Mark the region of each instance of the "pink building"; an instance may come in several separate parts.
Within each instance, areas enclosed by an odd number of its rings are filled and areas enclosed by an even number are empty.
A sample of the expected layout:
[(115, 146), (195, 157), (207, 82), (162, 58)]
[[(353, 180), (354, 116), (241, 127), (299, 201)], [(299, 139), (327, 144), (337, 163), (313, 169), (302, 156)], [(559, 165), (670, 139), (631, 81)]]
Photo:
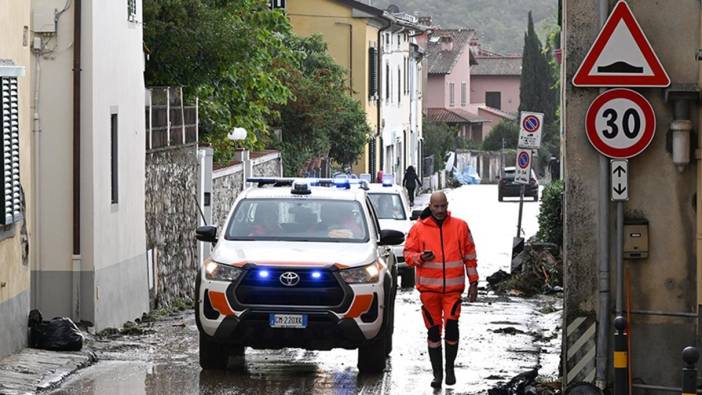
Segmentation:
[(486, 120), (480, 117), (476, 106), (472, 106), (470, 101), (471, 87), (471, 67), (477, 64), (471, 49), (471, 41), (475, 35), (475, 31), (471, 29), (458, 29), (442, 30), (436, 29), (428, 37), (426, 56), (428, 63), (428, 76), (424, 99), (427, 121), (444, 122), (459, 127), (459, 135), (465, 138), (480, 142), (484, 139), (483, 124)]
[(509, 114), (517, 115), (519, 104), (521, 66), (522, 60), (520, 56), (488, 56), (490, 57), (476, 56), (477, 64), (471, 68), (471, 103), (478, 104), (482, 104)]

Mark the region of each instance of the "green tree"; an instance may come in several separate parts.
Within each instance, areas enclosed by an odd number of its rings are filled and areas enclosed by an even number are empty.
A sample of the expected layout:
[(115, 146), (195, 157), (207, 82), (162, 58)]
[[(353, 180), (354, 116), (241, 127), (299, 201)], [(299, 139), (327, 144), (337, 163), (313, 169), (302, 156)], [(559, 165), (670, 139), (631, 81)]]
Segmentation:
[(445, 123), (433, 122), (424, 122), (423, 127), (424, 144), (423, 145), (425, 156), (434, 155), (434, 171), (444, 169), (444, 158), (447, 152), (455, 150), (459, 145), (459, 140), (456, 128), (450, 126)]
[(503, 147), (502, 144), (504, 138), (504, 148), (514, 149), (517, 148), (517, 144), (519, 133), (519, 127), (516, 121), (503, 120), (497, 124), (483, 142), (482, 149), (486, 151), (498, 151)]
[(531, 11), (528, 13), (528, 27), (524, 37), (524, 45), (522, 57), (522, 69), (520, 85), (520, 102), (519, 111), (531, 111), (544, 113), (544, 124), (550, 124), (555, 121), (556, 103), (556, 97), (554, 89), (554, 83), (547, 55), (543, 53), (541, 43), (535, 31)]
[(247, 140), (240, 144), (252, 149), (261, 148), (271, 139), (267, 125), (269, 120), (277, 116), (274, 107), (286, 103), (291, 94), (283, 82), (286, 70), (278, 65), (287, 61), (293, 57), (292, 51), (285, 45), (285, 40), (291, 33), (289, 22), (282, 12), (269, 10), (266, 0), (144, 0), (144, 43), (149, 56), (145, 73), (146, 84), (150, 86), (167, 85), (180, 85), (185, 87), (186, 98), (200, 97), (201, 140), (211, 143), (215, 150), (215, 161), (222, 162), (230, 159), (236, 144), (225, 137), (235, 127), (243, 127), (249, 131)]
[(540, 241), (551, 242), (562, 247), (563, 239), (563, 227), (562, 204), (562, 194), (564, 190), (564, 184), (562, 180), (555, 180), (544, 188), (542, 196), (542, 203), (540, 207), (540, 211), (538, 216), (539, 228), (536, 236)]
[(293, 98), (286, 104), (278, 106), (283, 134), (279, 147), (283, 152), (284, 166), (287, 175), (298, 175), (304, 164), (312, 158), (323, 157), (328, 158), (343, 166), (351, 165), (362, 152), (371, 130), (366, 121), (366, 115), (359, 102), (352, 98), (345, 87), (345, 71), (335, 63), (328, 53), (326, 45), (321, 36), (315, 35), (309, 38), (289, 37), (285, 42), (295, 55), (295, 60), (284, 65), (286, 72), (285, 84), (293, 94)]

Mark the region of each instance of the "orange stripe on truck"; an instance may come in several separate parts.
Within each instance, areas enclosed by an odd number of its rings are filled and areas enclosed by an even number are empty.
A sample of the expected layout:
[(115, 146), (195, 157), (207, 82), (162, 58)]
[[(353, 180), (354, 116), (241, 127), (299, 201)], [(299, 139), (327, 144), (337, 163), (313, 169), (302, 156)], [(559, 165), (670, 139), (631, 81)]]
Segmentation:
[(226, 316), (230, 316), (234, 315), (234, 311), (230, 307), (225, 294), (221, 292), (217, 292), (209, 290), (208, 292), (208, 296), (210, 300), (212, 307), (216, 310), (221, 314)]
[(373, 295), (356, 295), (354, 300), (349, 310), (346, 314), (344, 318), (355, 318), (366, 312), (370, 309), (371, 303), (372, 303)]

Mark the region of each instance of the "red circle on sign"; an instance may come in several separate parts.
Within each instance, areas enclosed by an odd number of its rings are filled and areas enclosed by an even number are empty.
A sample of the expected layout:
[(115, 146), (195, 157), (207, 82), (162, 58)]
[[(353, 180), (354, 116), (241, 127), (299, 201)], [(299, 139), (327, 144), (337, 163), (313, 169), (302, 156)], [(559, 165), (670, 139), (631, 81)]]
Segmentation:
[[(525, 131), (532, 133), (537, 131), (540, 125), (540, 121), (539, 121), (538, 117), (537, 117), (533, 115), (530, 115), (526, 117), (525, 116), (522, 126)], [(533, 122), (533, 124), (530, 123)]]
[[(656, 124), (655, 114), (653, 108), (646, 98), (637, 92), (629, 89), (613, 89), (605, 92), (598, 96), (591, 104), (586, 114), (586, 132), (588, 139), (595, 149), (607, 157), (619, 159), (625, 159), (633, 157), (639, 154), (646, 149), (654, 137)], [(642, 111), (645, 123), (642, 137), (638, 141), (632, 142), (632, 145), (622, 148), (615, 147), (609, 144), (599, 136), (596, 125), (597, 115), (602, 108), (610, 102), (617, 99), (626, 99), (636, 104)]]

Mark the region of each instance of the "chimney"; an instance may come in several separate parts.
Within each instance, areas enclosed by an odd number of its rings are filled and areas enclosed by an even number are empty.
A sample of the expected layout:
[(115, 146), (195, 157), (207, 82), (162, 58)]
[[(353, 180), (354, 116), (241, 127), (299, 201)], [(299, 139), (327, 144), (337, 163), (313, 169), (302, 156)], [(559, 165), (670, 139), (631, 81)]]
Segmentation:
[(433, 26), (432, 23), (432, 17), (430, 16), (419, 16), (418, 18), (418, 22), (420, 25), (429, 26)]
[(453, 49), (453, 38), (450, 36), (442, 36), (441, 39), (441, 51), (452, 51)]

